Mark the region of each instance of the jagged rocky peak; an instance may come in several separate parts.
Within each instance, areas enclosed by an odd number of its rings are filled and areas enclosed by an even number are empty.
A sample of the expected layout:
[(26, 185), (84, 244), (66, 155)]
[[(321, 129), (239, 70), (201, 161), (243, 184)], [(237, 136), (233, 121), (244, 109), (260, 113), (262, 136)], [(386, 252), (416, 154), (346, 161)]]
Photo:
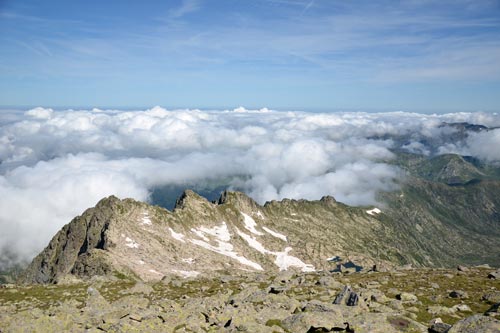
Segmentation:
[(218, 205), (232, 205), (241, 210), (246, 210), (250, 211), (259, 209), (259, 205), (251, 198), (242, 192), (235, 191), (231, 191), (225, 190), (221, 195), (218, 201)]
[(209, 204), (208, 200), (204, 197), (189, 189), (187, 189), (182, 193), (176, 201), (175, 205), (174, 210), (179, 209), (183, 209), (191, 206), (196, 207), (196, 206)]
[(319, 200), (322, 202), (328, 204), (333, 204), (331, 205), (337, 204), (337, 202), (333, 196), (327, 195), (328, 196), (324, 196)]

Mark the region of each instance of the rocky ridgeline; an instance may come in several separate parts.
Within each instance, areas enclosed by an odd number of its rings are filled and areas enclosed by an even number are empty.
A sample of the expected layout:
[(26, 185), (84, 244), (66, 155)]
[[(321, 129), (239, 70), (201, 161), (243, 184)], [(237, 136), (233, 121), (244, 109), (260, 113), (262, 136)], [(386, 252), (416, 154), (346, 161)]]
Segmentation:
[[(224, 192), (217, 202), (211, 202), (189, 190), (179, 198), (173, 211), (129, 199), (121, 200), (113, 196), (104, 199), (62, 228), (43, 251), (34, 259), (20, 279), (21, 283), (57, 283), (88, 278), (94, 276), (124, 276), (144, 281), (159, 281), (165, 276), (193, 277), (225, 272), (246, 271), (274, 273), (291, 269), (300, 271), (369, 270), (375, 266), (379, 270), (386, 270), (395, 265), (410, 264), (417, 266), (442, 266), (474, 262), (482, 258), (493, 265), (498, 259), (498, 223), (479, 216), (472, 217), (474, 230), (463, 224), (438, 221), (431, 210), (418, 213), (428, 202), (415, 199), (416, 191), (430, 191), (421, 183), (400, 193), (391, 194), (386, 207), (349, 207), (328, 196), (317, 201), (295, 200), (272, 201), (261, 206), (241, 192)], [(433, 203), (437, 207), (444, 204), (442, 199)], [(440, 188), (429, 190), (439, 193)]]
[(486, 267), (462, 267), (458, 269), (402, 269), (385, 272), (299, 272), (285, 271), (278, 274), (242, 272), (238, 274), (181, 278), (167, 275), (161, 281), (145, 283), (126, 279), (95, 277), (85, 282), (54, 285), (7, 285), (0, 289), (0, 332), (6, 332), (243, 332), (384, 332), (472, 332), (477, 333), (500, 332), (500, 282), (497, 278), (499, 272)]
[(129, 199), (120, 200), (115, 197), (106, 198), (62, 228), (43, 251), (33, 261), (21, 278), (22, 283), (57, 283), (77, 279), (86, 279), (95, 275), (108, 276), (125, 276), (145, 281), (157, 281), (170, 274), (189, 278), (219, 272), (249, 271), (258, 272), (275, 272), (292, 269), (304, 272), (342, 268), (349, 269), (327, 259), (341, 257), (345, 263), (355, 261), (358, 268), (372, 268), (375, 264), (381, 269), (392, 267), (388, 259), (395, 259), (400, 252), (389, 243), (380, 245), (378, 251), (389, 254), (384, 258), (375, 260), (371, 255), (375, 254), (374, 248), (361, 256), (358, 252), (377, 230), (386, 226), (379, 219), (379, 210), (349, 207), (337, 202), (329, 196), (318, 201), (288, 200), (273, 202), (260, 206), (241, 192), (225, 192), (217, 203), (212, 203), (191, 191), (186, 191), (177, 201), (175, 209), (171, 212), (165, 209)]

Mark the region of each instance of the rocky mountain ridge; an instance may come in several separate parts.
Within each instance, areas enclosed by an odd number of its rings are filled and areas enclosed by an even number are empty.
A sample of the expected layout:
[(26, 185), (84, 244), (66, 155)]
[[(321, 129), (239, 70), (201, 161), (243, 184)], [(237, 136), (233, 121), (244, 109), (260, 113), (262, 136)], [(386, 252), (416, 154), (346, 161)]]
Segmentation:
[[(70, 276), (82, 277), (115, 273), (130, 275), (146, 281), (161, 279), (164, 275), (175, 274), (183, 276), (194, 276), (212, 271), (238, 270), (267, 271), (285, 270), (291, 268), (303, 271), (326, 270), (333, 268), (327, 259), (343, 253), (341, 244), (349, 245), (349, 240), (328, 241), (328, 237), (333, 237), (335, 225), (343, 221), (355, 219), (360, 227), (358, 235), (367, 240), (370, 236), (368, 229), (377, 227), (376, 213), (369, 213), (364, 209), (345, 206), (328, 197), (316, 202), (285, 200), (260, 206), (241, 192), (224, 192), (217, 203), (212, 203), (188, 189), (178, 200), (174, 212), (129, 199), (121, 200), (113, 196), (102, 200), (95, 207), (88, 210), (64, 227), (52, 240), (46, 249), (35, 258), (24, 274), (22, 281), (28, 283), (53, 283)], [(374, 260), (368, 259), (367, 265), (375, 264)]]
[[(281, 270), (314, 271), (335, 271), (340, 264), (331, 259), (339, 258), (346, 267), (369, 270), (375, 265), (381, 270), (397, 265), (411, 264), (415, 266), (449, 266), (462, 263), (490, 263), (494, 265), (500, 261), (494, 249), (500, 244), (500, 227), (496, 208), (500, 207), (497, 181), (483, 182), (465, 188), (414, 179), (403, 185), (400, 191), (381, 195), (387, 205), (378, 207), (349, 207), (328, 196), (317, 201), (295, 200), (272, 201), (261, 206), (243, 193), (225, 191), (217, 202), (210, 202), (188, 189), (179, 197), (173, 211), (129, 199), (105, 198), (64, 227), (32, 262), (21, 277), (22, 283), (55, 283), (75, 279), (85, 279), (95, 275), (118, 276), (130, 276), (138, 280), (157, 281), (168, 275), (191, 277), (223, 272), (250, 271), (274, 273)], [(460, 210), (460, 204), (468, 200), (469, 205)], [(478, 209), (469, 208), (475, 201)]]

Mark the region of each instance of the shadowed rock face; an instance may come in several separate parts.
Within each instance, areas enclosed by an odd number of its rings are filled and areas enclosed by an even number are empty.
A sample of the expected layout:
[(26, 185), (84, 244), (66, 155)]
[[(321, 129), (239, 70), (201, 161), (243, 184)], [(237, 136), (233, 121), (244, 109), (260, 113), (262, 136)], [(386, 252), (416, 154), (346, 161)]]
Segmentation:
[[(80, 265), (87, 266), (85, 263), (91, 255), (92, 250), (96, 249), (104, 251), (108, 249), (111, 243), (107, 236), (107, 231), (116, 213), (117, 208), (121, 202), (118, 198), (113, 196), (102, 200), (93, 208), (87, 210), (82, 215), (77, 217), (70, 223), (64, 226), (54, 237), (49, 244), (33, 261), (23, 275), (22, 281), (33, 283), (51, 283), (57, 281), (58, 277), (65, 275), (71, 272), (74, 268), (78, 269)], [(105, 266), (105, 259), (103, 258), (100, 266)], [(101, 270), (107, 270), (101, 267)]]
[[(85, 279), (97, 275), (124, 275), (147, 281), (157, 281), (168, 275), (191, 277), (218, 272), (254, 271), (259, 272), (333, 270), (343, 263), (353, 262), (358, 268), (371, 269), (375, 264), (378, 270), (388, 269), (393, 264), (413, 264), (419, 266), (448, 266), (464, 263), (488, 262), (494, 264), (499, 261), (498, 253), (492, 250), (500, 245), (500, 225), (496, 216), (500, 202), (498, 181), (483, 181), (477, 184), (459, 187), (410, 178), (397, 192), (380, 195), (386, 204), (379, 207), (349, 207), (328, 196), (317, 201), (295, 200), (272, 201), (261, 206), (243, 193), (225, 191), (215, 204), (189, 190), (183, 193), (172, 212), (165, 209), (129, 199), (121, 200), (113, 196), (104, 199), (62, 228), (43, 251), (34, 259), (20, 279), (25, 283), (55, 283), (72, 276)], [(326, 260), (336, 256), (341, 258), (341, 263)], [(468, 201), (477, 205), (462, 206)]]

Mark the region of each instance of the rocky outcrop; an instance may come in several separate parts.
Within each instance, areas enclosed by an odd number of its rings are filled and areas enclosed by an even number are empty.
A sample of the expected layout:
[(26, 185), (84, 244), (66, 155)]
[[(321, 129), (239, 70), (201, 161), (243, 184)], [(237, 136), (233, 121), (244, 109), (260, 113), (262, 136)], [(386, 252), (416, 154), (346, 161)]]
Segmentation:
[[(36, 257), (25, 271), (21, 278), (21, 282), (30, 283), (52, 283), (57, 281), (59, 277), (72, 273), (78, 275), (92, 276), (94, 274), (101, 274), (111, 269), (106, 262), (106, 258), (92, 251), (95, 250), (107, 250), (112, 244), (107, 235), (108, 229), (114, 218), (119, 212), (119, 208), (122, 202), (117, 198), (113, 196), (102, 200), (93, 208), (89, 209), (61, 229), (54, 237), (46, 248)], [(92, 262), (91, 258), (100, 258), (96, 261)]]

